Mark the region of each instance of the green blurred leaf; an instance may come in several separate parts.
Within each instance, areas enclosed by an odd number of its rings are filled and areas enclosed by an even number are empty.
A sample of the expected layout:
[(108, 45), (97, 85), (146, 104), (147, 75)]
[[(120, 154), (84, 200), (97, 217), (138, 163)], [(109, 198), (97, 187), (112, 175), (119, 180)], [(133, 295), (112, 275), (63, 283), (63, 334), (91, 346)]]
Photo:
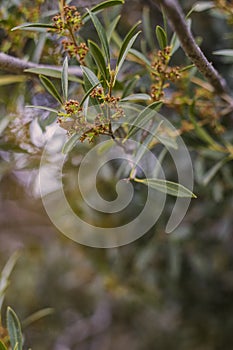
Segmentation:
[(204, 176), (202, 180), (202, 184), (205, 186), (207, 186), (209, 183), (217, 173), (223, 166), (226, 163), (232, 159), (229, 157), (225, 157), (225, 158), (216, 163), (212, 168), (208, 170), (206, 174)]
[(22, 337), (21, 326), (18, 318), (15, 312), (9, 307), (7, 309), (7, 328), (9, 333), (10, 339), (10, 341), (12, 349), (22, 350), (22, 343), (23, 345)]
[(2, 271), (0, 277), (0, 315), (1, 313), (2, 305), (4, 300), (5, 294), (5, 292), (9, 284), (9, 278), (16, 263), (19, 257), (19, 253), (18, 252), (14, 252), (16, 253), (13, 253), (7, 262)]
[(48, 111), (54, 113), (56, 113), (57, 115), (58, 111), (52, 108), (45, 106), (40, 106), (30, 105), (26, 105), (25, 108), (31, 108), (43, 110)]
[(88, 45), (91, 53), (100, 71), (106, 82), (108, 81), (108, 74), (106, 65), (104, 57), (101, 50), (97, 44), (91, 40), (88, 40)]
[(66, 102), (68, 99), (68, 58), (66, 57), (63, 63), (63, 65), (61, 75), (61, 83), (62, 87), (63, 97), (65, 100)]
[(152, 118), (154, 117), (156, 111), (157, 111), (162, 107), (163, 103), (158, 101), (156, 101), (148, 106), (140, 112), (136, 119), (133, 122), (134, 125), (130, 125), (132, 126), (130, 127), (126, 138), (128, 138), (127, 139), (131, 137), (144, 125)]
[[(57, 69), (49, 68), (32, 68), (24, 70), (25, 72), (32, 73), (39, 75), (42, 75), (55, 78), (61, 79), (61, 70)], [(80, 79), (74, 76), (75, 75), (68, 74), (68, 78), (70, 81), (77, 82), (83, 84), (83, 81)]]
[[(105, 9), (113, 6), (120, 5), (124, 4), (124, 0), (107, 0), (109, 1), (105, 1), (97, 5), (92, 8), (91, 8), (90, 12), (95, 13)], [(83, 22), (86, 22), (90, 17), (90, 16), (89, 12), (86, 12), (82, 17)]]
[(159, 45), (160, 49), (163, 50), (167, 45), (168, 44), (167, 39), (167, 35), (165, 31), (161, 26), (157, 25), (156, 28), (156, 35)]
[(0, 86), (2, 86), (11, 84), (24, 82), (27, 78), (25, 75), (4, 75), (0, 76)]
[(138, 94), (134, 94), (124, 97), (122, 100), (121, 98), (121, 102), (126, 101), (134, 101), (138, 100), (145, 101), (151, 100), (151, 96), (147, 94), (143, 93), (136, 93)]
[(7, 348), (5, 344), (0, 340), (0, 350), (7, 350)]
[(152, 28), (150, 16), (150, 10), (148, 6), (144, 6), (146, 7), (143, 7), (142, 17), (143, 21), (142, 20), (144, 32), (147, 43), (152, 51), (156, 50), (155, 49), (155, 44), (153, 36), (152, 29), (150, 28)]
[(29, 30), (38, 31), (36, 30), (41, 31), (37, 29), (42, 29), (46, 31), (48, 29), (54, 29), (54, 26), (50, 24), (40, 23), (26, 23), (21, 25), (20, 25), (11, 29), (11, 31), (20, 30), (26, 30), (31, 29)]
[(61, 97), (53, 83), (46, 77), (42, 75), (39, 75), (40, 80), (42, 84), (45, 88), (59, 103), (63, 104), (62, 98)]
[(131, 93), (132, 93), (137, 83), (140, 78), (140, 77), (141, 76), (137, 75), (135, 76), (128, 81), (128, 83), (124, 84), (124, 86), (122, 94), (122, 99), (123, 99)]
[(165, 180), (159, 179), (140, 179), (134, 178), (133, 180), (137, 182), (141, 183), (159, 191), (176, 197), (185, 198), (197, 198), (195, 194), (184, 186), (177, 183)]
[(74, 147), (79, 140), (81, 135), (83, 134), (81, 133), (76, 133), (72, 135), (66, 142), (63, 147), (62, 152), (64, 154), (68, 154)]
[(223, 50), (218, 50), (213, 52), (214, 55), (220, 55), (228, 57), (233, 57), (233, 50), (231, 49), (225, 49)]
[(107, 63), (110, 64), (110, 58), (109, 45), (106, 34), (106, 30), (103, 27), (99, 20), (95, 14), (88, 10), (88, 12), (95, 27), (99, 37), (104, 53), (106, 57)]
[(54, 313), (54, 309), (52, 308), (45, 308), (43, 309), (38, 311), (34, 313), (29, 316), (22, 322), (24, 328), (39, 320), (42, 318), (43, 318)]
[(195, 4), (194, 5), (192, 9), (192, 11), (198, 12), (202, 12), (210, 9), (214, 7), (215, 7), (215, 5), (213, 1), (201, 1), (203, 2), (199, 2)]
[(121, 15), (118, 15), (108, 26), (106, 30), (106, 33), (108, 42), (110, 42), (110, 41), (112, 37), (112, 35), (121, 17)]
[(138, 59), (148, 67), (151, 67), (151, 63), (146, 57), (144, 54), (136, 50), (131, 48), (129, 51), (130, 55), (131, 54)]
[(135, 34), (135, 32), (138, 26), (141, 22), (140, 20), (139, 22), (137, 22), (129, 32), (125, 38), (120, 49), (118, 58), (116, 66), (116, 75), (117, 75), (122, 65), (123, 64), (128, 53), (140, 32), (139, 32)]

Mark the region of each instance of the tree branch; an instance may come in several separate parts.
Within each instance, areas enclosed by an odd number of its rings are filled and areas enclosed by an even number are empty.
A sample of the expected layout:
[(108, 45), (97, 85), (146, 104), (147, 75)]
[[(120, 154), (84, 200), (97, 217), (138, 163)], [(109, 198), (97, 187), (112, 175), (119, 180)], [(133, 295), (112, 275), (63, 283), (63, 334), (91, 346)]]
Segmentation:
[[(26, 72), (25, 73), (25, 69), (38, 68), (48, 68), (60, 70), (63, 68), (60, 66), (45, 65), (33, 63), (34, 62), (28, 62), (22, 59), (16, 58), (12, 56), (2, 53), (0, 53), (0, 71), (2, 71), (17, 74), (30, 74)], [(81, 67), (72, 66), (70, 67), (69, 68), (69, 73), (77, 76), (80, 77), (82, 76), (82, 72), (80, 68)]]
[(182, 47), (185, 52), (198, 69), (200, 71), (213, 87), (216, 93), (220, 95), (228, 93), (227, 86), (225, 81), (214, 68), (210, 62), (207, 59), (199, 47), (196, 43), (190, 29), (187, 25), (184, 14), (177, 0), (157, 0), (156, 2), (160, 4), (164, 9), (173, 29), (177, 35), (180, 41)]

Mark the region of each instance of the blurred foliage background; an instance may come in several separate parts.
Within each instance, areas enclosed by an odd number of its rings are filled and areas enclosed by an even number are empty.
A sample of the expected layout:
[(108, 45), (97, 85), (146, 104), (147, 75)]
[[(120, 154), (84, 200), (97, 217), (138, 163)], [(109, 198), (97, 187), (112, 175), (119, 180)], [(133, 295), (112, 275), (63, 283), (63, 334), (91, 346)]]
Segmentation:
[[(53, 227), (43, 207), (37, 191), (36, 182), (41, 153), (43, 149), (44, 132), (50, 115), (46, 112), (30, 111), (24, 107), (26, 103), (51, 106), (54, 102), (38, 83), (37, 78), (28, 80), (22, 75), (21, 81), (4, 84), (0, 82), (0, 129), (1, 133), (0, 152), (0, 267), (16, 249), (20, 249), (21, 255), (12, 276), (4, 307), (11, 305), (22, 320), (39, 309), (50, 307), (54, 309), (54, 313), (25, 328), (25, 348), (64, 350), (117, 350), (121, 349), (144, 350), (152, 349), (165, 350), (221, 350), (230, 349), (233, 345), (233, 199), (232, 192), (233, 184), (232, 169), (230, 165), (216, 175), (207, 187), (200, 182), (200, 175), (208, 162), (195, 152), (196, 139), (190, 140), (195, 176), (195, 191), (199, 198), (193, 202), (182, 224), (169, 236), (163, 231), (173, 203), (168, 201), (162, 216), (154, 228), (136, 242), (120, 248), (104, 250), (84, 247), (67, 239)], [(40, 63), (62, 64), (59, 45), (51, 35), (47, 40), (44, 33), (20, 32), (9, 32), (12, 27), (28, 21), (35, 22), (41, 18), (46, 21), (57, 5), (55, 1), (0, 0), (0, 51)], [(232, 28), (222, 13), (193, 13), (192, 26), (195, 36), (200, 37), (202, 49), (228, 81), (229, 85), (233, 86), (233, 60), (213, 55), (212, 51), (232, 47), (233, 36), (229, 34)], [(149, 8), (153, 25), (162, 23), (161, 15), (150, 2), (131, 0), (126, 2), (123, 13), (122, 25), (119, 29), (120, 34), (141, 16), (144, 5)], [(78, 155), (71, 155), (70, 166), (74, 170)], [(190, 1), (182, 1), (186, 13), (194, 3)], [(232, 122), (228, 128), (229, 139), (233, 137)], [(178, 53), (177, 61), (184, 59), (182, 53)], [(88, 5), (98, 1), (88, 1)], [(108, 186), (114, 186), (109, 180)], [(79, 152), (84, 152), (82, 145)]]

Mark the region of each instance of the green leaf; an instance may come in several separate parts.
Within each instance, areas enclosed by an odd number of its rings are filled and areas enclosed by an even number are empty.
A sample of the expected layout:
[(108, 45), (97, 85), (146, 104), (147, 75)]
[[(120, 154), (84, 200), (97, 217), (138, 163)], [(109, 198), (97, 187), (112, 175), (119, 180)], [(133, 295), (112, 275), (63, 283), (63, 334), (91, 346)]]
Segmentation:
[(185, 198), (197, 198), (195, 194), (187, 188), (180, 184), (173, 182), (165, 180), (159, 179), (140, 179), (134, 178), (133, 180), (137, 182), (141, 183), (159, 191), (176, 197)]
[(88, 68), (84, 66), (81, 66), (82, 71), (84, 75), (87, 79), (89, 83), (88, 86), (85, 87), (88, 89), (90, 89), (90, 87), (96, 86), (98, 83), (101, 87), (101, 84), (99, 80), (95, 74)]
[(85, 94), (82, 99), (80, 103), (80, 107), (82, 107), (84, 103), (89, 96), (90, 94), (93, 90), (93, 89), (99, 85), (99, 83), (97, 83), (89, 89)]
[(133, 136), (138, 130), (140, 128), (147, 123), (150, 119), (154, 117), (155, 113), (155, 111), (158, 111), (164, 103), (157, 101), (148, 106), (140, 112), (136, 119), (134, 120), (133, 125), (129, 129), (127, 137), (126, 137), (127, 139)]
[(43, 318), (54, 313), (54, 309), (52, 308), (44, 308), (34, 313), (29, 316), (22, 322), (23, 326), (23, 328), (26, 327), (39, 320), (42, 318)]
[(202, 12), (210, 9), (214, 7), (215, 7), (215, 5), (213, 1), (203, 1), (201, 2), (200, 2), (194, 5), (193, 9), (191, 10), (197, 12)]
[(39, 75), (40, 80), (42, 84), (45, 88), (58, 102), (62, 104), (63, 102), (61, 97), (53, 83), (46, 77), (42, 75)]
[(11, 84), (24, 82), (27, 78), (25, 75), (2, 75), (4, 76), (0, 76), (0, 86), (2, 86)]
[(122, 65), (123, 64), (128, 53), (140, 32), (139, 32), (135, 34), (135, 32), (138, 26), (141, 22), (140, 20), (139, 22), (137, 22), (129, 32), (125, 38), (120, 49), (120, 50), (116, 66), (116, 76), (119, 71)]
[(1, 273), (0, 278), (0, 312), (1, 310), (5, 295), (5, 292), (7, 288), (8, 287), (10, 274), (11, 274), (14, 267), (18, 259), (20, 253), (16, 252), (15, 253), (11, 255), (11, 256), (4, 267)]
[(223, 50), (218, 50), (213, 52), (214, 55), (220, 55), (228, 57), (233, 57), (233, 50), (231, 49), (225, 49)]
[(95, 14), (88, 10), (89, 14), (94, 25), (98, 34), (103, 50), (107, 60), (107, 63), (110, 64), (110, 58), (109, 45), (106, 34), (106, 30), (103, 27), (99, 20)]
[(61, 75), (61, 80), (63, 96), (66, 102), (68, 99), (68, 58), (66, 57), (64, 61), (62, 70)]
[(127, 96), (132, 92), (133, 92), (134, 89), (137, 83), (140, 78), (140, 77), (141, 76), (137, 75), (135, 76), (129, 80), (127, 84), (126, 85), (124, 84), (125, 85), (122, 93), (122, 99), (123, 99)]
[(0, 350), (7, 350), (7, 348), (4, 343), (0, 340)]
[(138, 100), (145, 101), (151, 100), (151, 96), (147, 94), (143, 93), (136, 93), (138, 94), (134, 94), (127, 96), (120, 100), (121, 102), (126, 101), (134, 101)]
[(21, 326), (18, 318), (15, 312), (9, 307), (7, 309), (7, 328), (9, 333), (10, 339), (10, 341), (12, 349), (22, 350), (22, 337)]
[(226, 163), (231, 159), (230, 157), (226, 157), (215, 164), (204, 176), (202, 180), (202, 184), (205, 186), (207, 186), (209, 183), (217, 173), (223, 166)]
[(112, 35), (121, 17), (121, 15), (118, 15), (108, 26), (106, 32), (108, 42), (110, 42), (111, 38), (112, 38)]
[(153, 36), (151, 28), (152, 28), (150, 16), (150, 10), (148, 6), (144, 6), (146, 7), (143, 7), (143, 11), (142, 15), (143, 21), (143, 27), (146, 40), (152, 52), (153, 50), (154, 52), (155, 46), (154, 40)]
[(45, 106), (41, 106), (29, 105), (24, 106), (27, 108), (31, 108), (43, 110), (48, 111), (54, 113), (56, 113), (57, 115), (58, 111), (52, 108)]
[[(109, 1), (105, 1), (93, 7), (90, 11), (93, 13), (99, 12), (100, 11), (106, 8), (118, 5), (120, 5), (124, 4), (124, 0), (107, 0)], [(86, 22), (89, 18), (89, 12), (86, 12), (82, 17), (83, 22)]]
[(163, 50), (167, 45), (167, 35), (163, 28), (161, 26), (157, 25), (156, 28), (156, 36), (161, 50)]
[[(30, 68), (23, 71), (26, 72), (51, 77), (60, 79), (61, 77), (61, 70), (57, 69), (47, 68)], [(69, 74), (68, 77), (69, 80), (75, 82), (77, 82), (83, 84), (83, 82), (82, 80), (78, 78), (73, 75)]]
[(90, 40), (88, 40), (88, 45), (91, 53), (101, 73), (105, 80), (106, 82), (108, 79), (108, 75), (105, 60), (101, 50), (100, 49), (98, 45), (94, 42)]
[(138, 59), (147, 66), (150, 67), (151, 67), (151, 63), (146, 57), (144, 54), (134, 49), (130, 49), (129, 52), (131, 54)]
[(68, 154), (74, 147), (79, 140), (81, 135), (83, 134), (81, 133), (76, 133), (72, 135), (66, 142), (63, 147), (62, 152), (64, 154)]
[(29, 29), (35, 31), (41, 31), (37, 29), (43, 29), (43, 31), (44, 31), (48, 29), (54, 29), (54, 26), (50, 24), (40, 23), (26, 23), (15, 27), (11, 29), (11, 31), (20, 30), (27, 30)]

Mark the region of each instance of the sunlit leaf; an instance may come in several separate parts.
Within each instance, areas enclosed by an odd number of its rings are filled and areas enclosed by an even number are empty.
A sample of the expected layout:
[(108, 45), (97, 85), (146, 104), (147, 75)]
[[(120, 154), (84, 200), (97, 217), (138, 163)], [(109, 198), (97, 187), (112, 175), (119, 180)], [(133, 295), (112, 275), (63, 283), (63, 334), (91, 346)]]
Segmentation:
[(68, 99), (68, 58), (66, 57), (63, 64), (61, 75), (61, 80), (63, 96), (66, 102)]
[(214, 55), (219, 55), (229, 57), (233, 57), (233, 50), (231, 49), (224, 49), (222, 50), (218, 50), (213, 52)]
[(87, 90), (88, 89), (92, 87), (97, 85), (97, 84), (101, 85), (101, 84), (99, 80), (95, 74), (88, 68), (84, 66), (81, 66), (81, 68), (85, 77), (86, 77), (89, 83), (89, 86), (87, 86)]
[(63, 102), (61, 97), (53, 83), (46, 77), (42, 75), (39, 75), (40, 80), (42, 84), (45, 88), (58, 102), (62, 104)]
[(135, 178), (134, 181), (141, 183), (161, 192), (177, 197), (186, 198), (197, 198), (195, 194), (187, 188), (180, 184), (173, 182), (161, 179), (139, 179)]
[(213, 1), (201, 1), (203, 2), (199, 2), (194, 5), (192, 11), (198, 12), (202, 12), (210, 9), (214, 7), (215, 7), (215, 5)]
[(15, 312), (9, 307), (7, 309), (7, 328), (9, 333), (11, 346), (13, 350), (16, 347), (17, 350), (22, 350), (22, 337), (21, 326), (18, 318)]
[(99, 85), (99, 83), (97, 83), (89, 89), (85, 94), (82, 99), (79, 106), (82, 107), (84, 103), (89, 96), (90, 94), (93, 90), (93, 89)]

